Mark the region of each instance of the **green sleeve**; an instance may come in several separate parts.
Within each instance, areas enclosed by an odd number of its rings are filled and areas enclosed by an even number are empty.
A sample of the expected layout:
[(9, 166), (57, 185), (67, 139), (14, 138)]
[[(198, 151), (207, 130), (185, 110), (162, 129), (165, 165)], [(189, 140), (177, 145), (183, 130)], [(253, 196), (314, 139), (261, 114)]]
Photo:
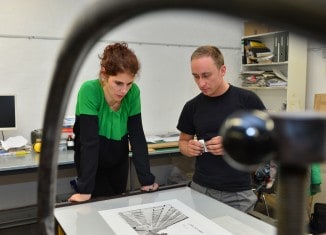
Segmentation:
[(320, 164), (316, 163), (313, 163), (311, 166), (310, 183), (310, 193), (309, 193), (311, 196), (316, 194), (320, 192), (321, 192), (321, 186), (322, 180), (321, 173)]
[(99, 106), (101, 102), (104, 98), (103, 93), (100, 86), (99, 85), (97, 80), (89, 80), (91, 81), (86, 81), (81, 87), (79, 91), (77, 99), (76, 112), (77, 115), (83, 114), (90, 115), (98, 115), (99, 110)]

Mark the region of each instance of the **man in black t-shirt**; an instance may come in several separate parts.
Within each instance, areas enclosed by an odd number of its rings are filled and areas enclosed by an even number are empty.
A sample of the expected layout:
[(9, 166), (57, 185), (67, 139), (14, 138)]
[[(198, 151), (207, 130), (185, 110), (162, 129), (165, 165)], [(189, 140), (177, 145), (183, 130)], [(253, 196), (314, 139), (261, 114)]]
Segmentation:
[(228, 116), (238, 110), (265, 110), (265, 106), (257, 95), (250, 91), (230, 85), (224, 79), (226, 72), (226, 68), (223, 56), (219, 49), (213, 46), (201, 46), (195, 50), (191, 57), (191, 70), (195, 81), (201, 93), (186, 103), (181, 113), (177, 126), (180, 131), (179, 146), (181, 153), (189, 157), (196, 157), (195, 172), (190, 186), (194, 189), (210, 196), (239, 210), (246, 212), (253, 210), (257, 198), (252, 190), (251, 177), (250, 173), (237, 170), (228, 165), (222, 157), (224, 153), (222, 136), (219, 136), (220, 128)]

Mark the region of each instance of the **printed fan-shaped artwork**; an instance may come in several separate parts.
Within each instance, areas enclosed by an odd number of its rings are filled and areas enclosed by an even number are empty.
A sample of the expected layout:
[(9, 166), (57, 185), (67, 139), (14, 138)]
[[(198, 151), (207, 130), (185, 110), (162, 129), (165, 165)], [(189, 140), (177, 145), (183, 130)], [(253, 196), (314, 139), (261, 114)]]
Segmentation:
[(124, 212), (120, 212), (119, 214), (137, 233), (142, 235), (145, 234), (160, 234), (158, 232), (185, 219), (189, 218), (170, 204), (165, 205), (135, 210)]
[(111, 229), (117, 235), (177, 235), (183, 234), (190, 235), (210, 235), (214, 234), (223, 235), (233, 235), (230, 232), (183, 203), (176, 199), (171, 199), (173, 200), (162, 201), (145, 204), (143, 204), (139, 200), (139, 204), (130, 206), (100, 211), (99, 213), (108, 225), (108, 233)]

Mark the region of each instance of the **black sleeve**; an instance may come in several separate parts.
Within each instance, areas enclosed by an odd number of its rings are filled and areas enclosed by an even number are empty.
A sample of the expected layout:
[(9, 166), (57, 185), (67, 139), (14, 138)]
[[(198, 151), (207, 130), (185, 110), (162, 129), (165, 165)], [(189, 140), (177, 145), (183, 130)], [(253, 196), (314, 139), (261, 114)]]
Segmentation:
[(250, 109), (262, 110), (266, 110), (266, 108), (264, 104), (260, 98), (257, 94), (251, 91), (246, 91), (248, 92), (246, 104), (247, 104), (247, 107), (248, 105)]
[(128, 122), (128, 126), (129, 136), (132, 154), (132, 159), (134, 163), (140, 184), (143, 186), (153, 184), (155, 180), (155, 176), (150, 172), (150, 166), (147, 145), (142, 124), (141, 113), (133, 116), (129, 117)]
[(82, 115), (78, 117), (77, 127), (74, 126), (75, 134), (75, 161), (77, 172), (78, 179), (77, 184), (77, 188), (79, 193), (86, 194), (90, 194), (93, 192), (95, 185), (95, 179), (98, 163), (99, 147), (98, 124), (98, 117), (90, 115)]
[(193, 117), (195, 110), (194, 112), (193, 104), (189, 102), (187, 102), (184, 106), (179, 117), (177, 125), (177, 129), (182, 132), (191, 135), (195, 135), (195, 128), (193, 122)]

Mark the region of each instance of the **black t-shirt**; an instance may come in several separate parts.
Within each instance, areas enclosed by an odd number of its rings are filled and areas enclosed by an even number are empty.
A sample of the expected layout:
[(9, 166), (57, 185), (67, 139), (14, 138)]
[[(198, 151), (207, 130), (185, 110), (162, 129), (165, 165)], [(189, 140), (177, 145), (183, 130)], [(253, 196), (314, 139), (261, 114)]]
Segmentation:
[[(209, 97), (202, 94), (202, 93), (186, 103), (180, 115), (177, 127), (181, 132), (191, 135), (196, 135), (198, 139), (203, 139), (206, 141), (215, 136), (218, 136), (221, 127), (227, 117), (236, 111), (241, 110), (265, 110), (265, 106), (257, 95), (250, 91), (230, 85), (229, 89), (223, 95), (216, 97)], [(193, 181), (203, 186), (216, 189), (216, 190), (232, 192), (241, 191), (251, 189), (251, 180), (250, 173), (239, 171), (233, 168), (224, 160), (222, 156), (216, 156), (210, 153), (204, 153), (200, 156), (196, 157), (195, 173), (194, 171)]]

